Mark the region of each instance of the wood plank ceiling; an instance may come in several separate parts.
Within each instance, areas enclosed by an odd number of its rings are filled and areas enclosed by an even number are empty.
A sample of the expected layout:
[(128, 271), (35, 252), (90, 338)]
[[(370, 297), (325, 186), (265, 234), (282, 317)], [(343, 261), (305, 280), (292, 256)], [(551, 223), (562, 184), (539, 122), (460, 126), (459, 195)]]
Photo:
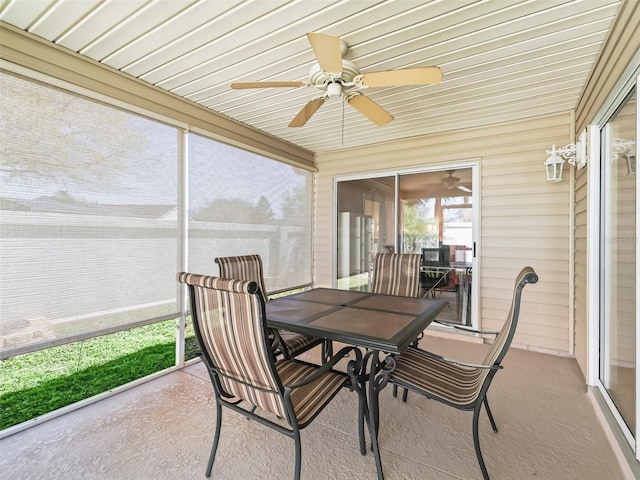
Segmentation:
[[(314, 152), (325, 151), (570, 111), (575, 107), (619, 7), (620, 0), (434, 0), (430, 1), (330, 0), (81, 0), (0, 0), (0, 20), (249, 125)], [(232, 90), (229, 83), (267, 80), (306, 81), (315, 58), (305, 33), (322, 32), (341, 37), (350, 46), (344, 57), (357, 65), (362, 73), (438, 65), (445, 76), (439, 85), (373, 88), (365, 93), (392, 114), (396, 120), (380, 128), (340, 99), (329, 99), (303, 128), (288, 128), (288, 123), (308, 101), (319, 95), (313, 88)]]

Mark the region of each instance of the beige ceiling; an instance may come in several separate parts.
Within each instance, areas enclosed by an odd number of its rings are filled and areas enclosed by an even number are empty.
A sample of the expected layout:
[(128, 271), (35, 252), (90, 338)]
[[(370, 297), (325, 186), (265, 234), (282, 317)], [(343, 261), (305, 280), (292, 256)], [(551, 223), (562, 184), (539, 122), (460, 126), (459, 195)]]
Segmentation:
[[(315, 152), (319, 152), (569, 111), (574, 109), (618, 9), (620, 0), (435, 0), (431, 1), (323, 0), (269, 0), (247, 1), (205, 0), (0, 0), (0, 20), (268, 133)], [(381, 128), (338, 99), (328, 100), (303, 128), (286, 127), (305, 103), (319, 94), (312, 88), (232, 90), (229, 83), (265, 80), (305, 81), (315, 58), (305, 33), (322, 32), (341, 37), (349, 46), (345, 58), (355, 63), (363, 73), (435, 65), (440, 66), (445, 77), (439, 85), (384, 88), (372, 88), (365, 93), (392, 114), (396, 119)]]

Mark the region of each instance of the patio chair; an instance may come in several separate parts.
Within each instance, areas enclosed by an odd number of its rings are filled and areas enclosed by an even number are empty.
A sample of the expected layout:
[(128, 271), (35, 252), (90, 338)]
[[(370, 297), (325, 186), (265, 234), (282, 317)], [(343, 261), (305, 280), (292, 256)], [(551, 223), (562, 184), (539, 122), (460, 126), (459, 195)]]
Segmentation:
[[(252, 281), (256, 282), (265, 301), (267, 301), (267, 294), (264, 283), (263, 264), (260, 255), (254, 254), (250, 255), (221, 257), (216, 258), (215, 262), (219, 265), (220, 277)], [(297, 356), (318, 345), (323, 344), (324, 340), (316, 337), (288, 331), (278, 330), (279, 331), (270, 331), (277, 340), (276, 343), (278, 350), (287, 358), (292, 358)], [(322, 359), (326, 358), (323, 350)]]
[[(372, 277), (371, 293), (399, 296), (418, 297), (421, 292), (420, 273), (421, 254), (408, 254), (380, 253), (375, 256)], [(398, 387), (394, 384), (393, 391), (393, 397), (397, 396)], [(422, 333), (412, 345), (416, 346), (422, 337)], [(403, 393), (403, 398), (406, 402), (407, 393), (407, 389)]]
[(378, 253), (374, 259), (372, 277), (371, 292), (374, 293), (398, 296), (418, 297), (420, 292), (420, 267), (421, 255), (417, 254)]
[[(275, 360), (270, 348), (270, 341), (267, 334), (264, 299), (256, 282), (199, 275), (181, 272), (177, 276), (178, 282), (188, 285), (195, 334), (201, 350), (201, 357), (209, 372), (216, 398), (216, 423), (214, 440), (206, 470), (206, 476), (210, 477), (220, 437), (223, 406), (272, 428), (294, 439), (295, 447), (295, 461), (294, 480), (300, 480), (301, 454), (300, 430), (309, 425), (342, 388), (355, 386), (359, 396), (359, 424), (363, 414), (365, 402), (363, 390), (358, 388), (356, 375), (362, 360), (361, 352), (356, 347), (344, 347), (331, 360), (320, 366), (297, 360), (285, 359)], [(333, 365), (353, 352), (356, 360), (350, 360), (347, 366), (350, 375), (334, 370)], [(264, 411), (279, 418), (278, 423), (265, 417)], [(364, 442), (362, 428), (360, 443)]]
[(395, 386), (399, 386), (429, 398), (461, 410), (474, 411), (472, 424), (474, 445), (477, 458), (484, 480), (489, 479), (479, 443), (478, 421), (483, 404), (485, 408), (494, 432), (498, 430), (487, 401), (487, 392), (494, 376), (499, 369), (503, 368), (501, 364), (509, 348), (516, 330), (519, 314), (522, 290), (526, 284), (538, 282), (538, 276), (531, 267), (524, 267), (516, 278), (510, 310), (506, 321), (499, 332), (480, 332), (462, 326), (450, 325), (451, 328), (496, 336), (484, 360), (480, 365), (447, 358), (412, 346), (403, 352), (390, 362), (390, 366), (385, 373), (385, 378)]

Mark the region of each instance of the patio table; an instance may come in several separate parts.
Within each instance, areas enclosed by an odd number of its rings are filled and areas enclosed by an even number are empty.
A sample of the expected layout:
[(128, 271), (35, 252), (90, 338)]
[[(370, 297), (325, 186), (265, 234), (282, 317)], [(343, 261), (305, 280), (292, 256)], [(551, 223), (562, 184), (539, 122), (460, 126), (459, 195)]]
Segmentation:
[[(360, 385), (356, 388), (367, 389), (367, 404), (365, 408), (365, 417), (368, 423), (372, 450), (375, 457), (378, 479), (384, 479), (378, 443), (379, 406), (378, 401), (379, 393), (386, 383), (379, 374), (382, 369), (393, 369), (393, 355), (401, 352), (410, 345), (447, 305), (446, 301), (427, 298), (402, 297), (327, 288), (317, 288), (266, 302), (266, 315), (268, 327), (298, 332), (365, 348), (367, 351), (359, 368)], [(367, 451), (361, 443), (361, 454)], [(387, 354), (381, 359), (380, 352)]]

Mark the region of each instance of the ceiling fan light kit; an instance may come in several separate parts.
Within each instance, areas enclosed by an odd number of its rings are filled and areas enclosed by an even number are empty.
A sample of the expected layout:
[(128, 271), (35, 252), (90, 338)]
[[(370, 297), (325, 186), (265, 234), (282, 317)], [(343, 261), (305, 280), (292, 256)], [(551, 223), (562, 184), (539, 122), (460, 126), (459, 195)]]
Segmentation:
[(442, 73), (439, 67), (421, 67), (408, 69), (376, 72), (361, 74), (359, 68), (352, 62), (342, 58), (348, 49), (347, 43), (339, 38), (331, 35), (320, 33), (308, 33), (307, 36), (318, 62), (310, 68), (309, 82), (280, 81), (250, 82), (238, 82), (230, 84), (232, 89), (265, 88), (291, 88), (314, 87), (324, 92), (322, 96), (313, 99), (306, 104), (289, 124), (289, 127), (303, 127), (327, 99), (341, 98), (378, 126), (383, 126), (395, 118), (382, 107), (360, 92), (365, 89), (379, 87), (438, 84), (442, 79)]

